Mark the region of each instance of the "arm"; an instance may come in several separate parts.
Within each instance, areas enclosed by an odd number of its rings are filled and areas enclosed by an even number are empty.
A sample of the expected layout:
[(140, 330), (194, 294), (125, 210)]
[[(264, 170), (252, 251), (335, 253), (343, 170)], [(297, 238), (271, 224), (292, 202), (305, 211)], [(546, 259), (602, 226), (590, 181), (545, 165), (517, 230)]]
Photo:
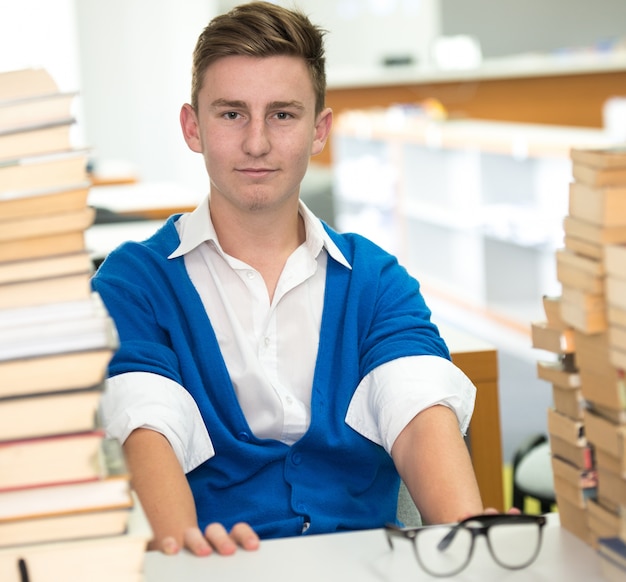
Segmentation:
[(451, 523), (484, 511), (468, 450), (461, 434), (455, 413), (446, 406), (437, 405), (424, 410), (414, 417), (399, 435), (393, 445), (391, 453), (398, 472), (405, 483), (425, 522), (430, 523)]
[(237, 524), (229, 534), (218, 524), (209, 525), (203, 535), (198, 527), (194, 500), (185, 475), (172, 448), (166, 438), (159, 433), (149, 429), (135, 429), (124, 443), (124, 450), (132, 476), (132, 484), (140, 499), (152, 528), (154, 536), (148, 549), (162, 551), (168, 554), (176, 554), (183, 546), (196, 555), (209, 555), (214, 550), (223, 555), (232, 554), (238, 546), (251, 550), (256, 549), (259, 544), (258, 537), (247, 524)]

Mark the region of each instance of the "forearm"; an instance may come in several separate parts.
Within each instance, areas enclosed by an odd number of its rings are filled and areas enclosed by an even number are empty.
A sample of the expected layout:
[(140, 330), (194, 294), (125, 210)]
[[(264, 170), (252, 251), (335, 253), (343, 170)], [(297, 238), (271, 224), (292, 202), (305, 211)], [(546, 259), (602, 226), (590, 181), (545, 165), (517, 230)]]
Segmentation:
[(135, 429), (124, 443), (124, 450), (132, 478), (132, 484), (138, 495), (152, 528), (154, 536), (149, 549), (163, 549), (160, 542), (167, 537), (172, 537), (180, 548), (184, 542), (184, 532), (189, 528), (197, 526), (195, 505), (191, 491), (184, 473), (167, 439), (159, 433), (148, 429)]
[(421, 412), (408, 424), (395, 441), (392, 450), (392, 456), (398, 470), (421, 514), (425, 523), (445, 523), (457, 521), (472, 514), (482, 513), (483, 507), (469, 452), (460, 432), (456, 416), (452, 410), (444, 406), (434, 406)]

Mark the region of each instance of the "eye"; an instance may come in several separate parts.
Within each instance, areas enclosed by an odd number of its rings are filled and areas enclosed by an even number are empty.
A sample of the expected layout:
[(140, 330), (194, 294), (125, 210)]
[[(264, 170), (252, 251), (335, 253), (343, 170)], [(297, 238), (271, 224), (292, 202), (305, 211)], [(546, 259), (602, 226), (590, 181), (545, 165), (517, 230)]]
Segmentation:
[(292, 118), (293, 117), (290, 113), (282, 111), (281, 112), (277, 112), (275, 115), (277, 119), (282, 120), (287, 120)]
[(225, 119), (231, 120), (235, 120), (239, 118), (240, 117), (239, 113), (238, 113), (234, 111), (229, 111), (222, 114)]

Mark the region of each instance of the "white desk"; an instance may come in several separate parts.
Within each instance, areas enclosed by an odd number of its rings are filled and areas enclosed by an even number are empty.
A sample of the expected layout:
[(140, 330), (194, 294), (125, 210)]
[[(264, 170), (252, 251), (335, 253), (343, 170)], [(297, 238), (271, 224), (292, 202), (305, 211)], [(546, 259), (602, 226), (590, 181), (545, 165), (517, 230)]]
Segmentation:
[(93, 225), (85, 231), (85, 241), (86, 247), (94, 260), (99, 260), (103, 259), (113, 250), (125, 241), (142, 241), (148, 238), (153, 234), (164, 224), (165, 220), (143, 220), (141, 221), (134, 221), (100, 224)]
[[(150, 551), (145, 558), (145, 582), (171, 582), (175, 581), (196, 582), (250, 582), (256, 580), (272, 582), (405, 582), (442, 579), (431, 577), (421, 570), (414, 557), (410, 542), (401, 539), (395, 540), (395, 550), (389, 550), (383, 530), (367, 531), (263, 541), (258, 552), (240, 552), (230, 557), (212, 556), (205, 558), (197, 558), (185, 552), (173, 557)], [(593, 549), (559, 526), (558, 515), (552, 514), (545, 529), (542, 550), (535, 563), (526, 569), (515, 571), (503, 569), (493, 562), (482, 537), (478, 539), (472, 561), (454, 580), (482, 582), (500, 581), (549, 582), (588, 582), (602, 580), (599, 560)]]

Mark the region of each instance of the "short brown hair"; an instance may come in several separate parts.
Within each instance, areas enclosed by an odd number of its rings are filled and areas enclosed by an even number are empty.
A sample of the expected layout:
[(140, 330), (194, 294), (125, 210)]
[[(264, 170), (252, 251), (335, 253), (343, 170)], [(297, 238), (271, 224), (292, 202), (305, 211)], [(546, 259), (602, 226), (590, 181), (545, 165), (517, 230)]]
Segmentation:
[(286, 55), (304, 58), (309, 70), (315, 94), (316, 114), (323, 110), (325, 103), (326, 84), (325, 61), (323, 39), (326, 31), (313, 24), (305, 14), (296, 10), (289, 10), (268, 2), (250, 2), (238, 6), (227, 13), (215, 17), (205, 28), (198, 39), (193, 56), (191, 106), (197, 111), (199, 90), (201, 90), (206, 69), (219, 58), (236, 55), (263, 57)]

